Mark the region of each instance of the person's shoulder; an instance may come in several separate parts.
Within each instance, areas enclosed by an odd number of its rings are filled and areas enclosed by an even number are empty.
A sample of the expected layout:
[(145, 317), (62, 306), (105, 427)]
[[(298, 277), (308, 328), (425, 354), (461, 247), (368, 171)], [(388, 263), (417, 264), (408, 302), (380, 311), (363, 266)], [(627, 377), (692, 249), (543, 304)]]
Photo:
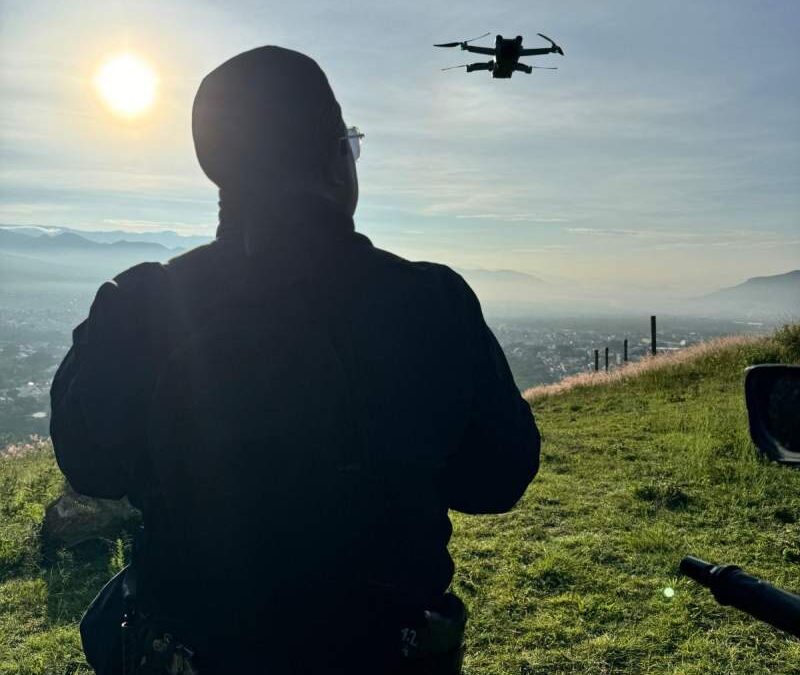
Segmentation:
[(467, 282), (457, 271), (445, 264), (429, 261), (412, 261), (375, 247), (371, 253), (377, 273), (369, 276), (382, 290), (393, 289), (405, 296), (415, 296), (426, 305), (432, 303), (449, 316), (452, 312), (462, 316), (482, 316), (479, 300)]
[(132, 266), (114, 276), (112, 281), (104, 283), (98, 291), (102, 295), (111, 285), (120, 294), (124, 296), (151, 293), (155, 294), (163, 290), (163, 286), (178, 277), (191, 276), (192, 272), (202, 273), (220, 253), (218, 243), (215, 241), (202, 245), (181, 253), (165, 262), (143, 262)]
[(154, 279), (163, 277), (164, 265), (159, 262), (141, 262), (121, 272), (114, 276), (113, 280), (118, 286), (127, 287), (134, 287), (144, 283), (147, 283)]
[(216, 239), (208, 243), (186, 250), (171, 258), (163, 266), (171, 273), (180, 273), (198, 267), (202, 267), (211, 263), (221, 255), (223, 248), (220, 241)]
[(416, 278), (423, 282), (434, 283), (458, 293), (472, 293), (468, 285), (460, 274), (447, 265), (430, 261), (412, 261), (390, 252), (374, 247), (371, 251), (377, 264), (388, 272)]
[(123, 332), (121, 327), (131, 324), (131, 317), (135, 317), (139, 320), (146, 308), (160, 305), (167, 285), (164, 265), (158, 262), (142, 262), (126, 269), (100, 285), (92, 302), (89, 314), (89, 333), (95, 337), (99, 335), (112, 336), (115, 341)]
[(194, 289), (200, 292), (209, 291), (218, 286), (221, 281), (234, 270), (241, 268), (241, 255), (236, 256), (236, 248), (220, 239), (216, 239), (210, 242), (185, 251), (167, 261), (163, 266), (173, 288)]

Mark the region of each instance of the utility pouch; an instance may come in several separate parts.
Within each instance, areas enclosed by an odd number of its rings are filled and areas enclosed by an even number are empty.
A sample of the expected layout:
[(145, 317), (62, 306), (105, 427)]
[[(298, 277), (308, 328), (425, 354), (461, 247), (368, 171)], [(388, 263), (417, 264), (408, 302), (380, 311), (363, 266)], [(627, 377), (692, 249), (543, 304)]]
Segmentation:
[(199, 675), (194, 660), (194, 652), (174, 636), (176, 622), (163, 619), (142, 611), (137, 593), (137, 575), (135, 566), (127, 566), (106, 584), (87, 610), (80, 624), (80, 630), (86, 659), (98, 675)]
[(172, 635), (164, 625), (160, 625), (157, 621), (153, 621), (139, 632), (138, 639), (138, 649), (136, 653), (136, 662), (132, 671), (126, 671), (125, 675), (200, 675), (194, 661), (194, 652)]
[(460, 675), (465, 651), (464, 637), (467, 618), (466, 608), (461, 600), (455, 595), (448, 593), (432, 607), (424, 611), (419, 619), (401, 627), (400, 632), (400, 656), (397, 675)]
[(157, 613), (148, 612), (138, 594), (136, 569), (132, 567), (132, 572), (123, 580), (122, 589), (124, 614), (120, 628), (121, 632), (123, 675), (199, 675), (194, 662), (194, 651), (177, 639), (174, 632), (181, 622), (164, 618)]

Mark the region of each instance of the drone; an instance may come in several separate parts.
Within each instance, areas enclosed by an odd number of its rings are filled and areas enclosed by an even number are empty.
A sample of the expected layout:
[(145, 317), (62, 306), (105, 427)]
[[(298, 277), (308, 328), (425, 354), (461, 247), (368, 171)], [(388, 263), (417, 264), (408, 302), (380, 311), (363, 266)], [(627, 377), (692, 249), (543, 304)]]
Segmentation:
[(469, 64), (464, 64), (441, 69), (446, 70), (465, 67), (467, 73), (478, 71), (490, 71), (493, 78), (510, 78), (514, 72), (519, 71), (531, 74), (533, 69), (558, 69), (553, 67), (530, 66), (519, 62), (519, 57), (557, 53), (564, 56), (563, 49), (551, 39), (541, 33), (537, 34), (550, 43), (550, 47), (528, 49), (522, 48), (523, 36), (517, 36), (513, 39), (504, 39), (502, 35), (496, 35), (494, 48), (473, 46), (470, 43), (487, 37), (490, 33), (485, 34), (468, 40), (436, 44), (435, 47), (453, 47), (460, 46), (461, 50), (486, 55), (495, 56), (494, 60)]

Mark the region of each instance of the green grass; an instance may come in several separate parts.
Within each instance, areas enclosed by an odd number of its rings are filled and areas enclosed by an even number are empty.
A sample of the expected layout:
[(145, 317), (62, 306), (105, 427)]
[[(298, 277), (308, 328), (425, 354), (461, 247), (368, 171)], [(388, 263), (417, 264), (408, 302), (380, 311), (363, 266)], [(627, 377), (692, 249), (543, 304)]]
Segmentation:
[[(451, 547), (458, 568), (453, 586), (471, 609), (465, 675), (520, 675), (570, 673), (778, 674), (800, 672), (800, 644), (732, 609), (718, 606), (707, 591), (676, 575), (679, 558), (689, 553), (717, 562), (734, 562), (784, 588), (800, 591), (800, 472), (759, 461), (748, 437), (742, 391), (742, 368), (756, 362), (800, 362), (800, 329), (793, 327), (770, 339), (707, 350), (695, 358), (604, 383), (579, 386), (535, 399), (534, 408), (544, 438), (542, 470), (518, 507), (509, 514), (489, 517), (454, 516), (455, 531)], [(56, 551), (46, 562), (40, 552), (39, 529), (45, 504), (60, 493), (62, 482), (46, 441), (25, 452), (0, 459), (0, 675), (85, 673), (76, 625), (84, 608), (108, 576), (122, 565), (122, 540), (90, 543), (71, 551)], [(671, 599), (662, 593), (668, 586), (676, 591)]]
[[(759, 461), (748, 436), (742, 384), (743, 367), (755, 362), (800, 361), (797, 329), (784, 331), (777, 339), (719, 348), (687, 361), (596, 386), (581, 386), (536, 400), (534, 406), (544, 440), (541, 472), (518, 507), (510, 514), (487, 518), (456, 516), (452, 549), (458, 564), (455, 587), (470, 607), (468, 674), (623, 673), (741, 674), (800, 673), (800, 644), (732, 609), (718, 606), (707, 591), (676, 574), (680, 557), (689, 553), (716, 562), (732, 562), (785, 588), (800, 591), (800, 472)], [(672, 599), (663, 595), (665, 587), (676, 591)]]
[(0, 674), (87, 673), (92, 672), (84, 664), (77, 631), (77, 622), (85, 605), (100, 586), (105, 573), (96, 556), (91, 554), (79, 560), (74, 552), (58, 551), (50, 564), (45, 564), (40, 549), (39, 533), (45, 505), (59, 494), (63, 486), (63, 480), (53, 460), (49, 444), (40, 442), (25, 450), (21, 455), (0, 459)]

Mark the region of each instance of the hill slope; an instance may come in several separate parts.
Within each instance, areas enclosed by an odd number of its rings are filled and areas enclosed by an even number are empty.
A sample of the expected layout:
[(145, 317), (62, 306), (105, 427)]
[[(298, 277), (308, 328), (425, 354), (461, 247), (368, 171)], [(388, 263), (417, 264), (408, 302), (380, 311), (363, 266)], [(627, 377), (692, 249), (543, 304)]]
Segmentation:
[[(455, 531), (451, 547), (457, 568), (454, 586), (471, 610), (465, 675), (601, 673), (798, 673), (800, 645), (730, 609), (718, 607), (706, 591), (675, 575), (678, 561), (687, 552), (719, 562), (735, 562), (783, 587), (800, 591), (800, 473), (758, 461), (747, 435), (740, 372), (750, 362), (800, 360), (800, 331), (793, 329), (769, 339), (708, 348), (695, 357), (603, 383), (585, 382), (556, 393), (534, 393), (534, 407), (545, 440), (541, 473), (518, 507), (511, 514), (489, 517), (454, 516)], [(19, 456), (0, 458), (0, 674), (88, 673), (81, 659), (75, 622), (106, 576), (123, 564), (124, 542), (88, 544), (78, 550), (57, 552), (52, 562), (42, 565), (38, 535), (44, 504), (61, 490), (59, 476), (45, 442)], [(662, 594), (665, 587), (676, 589), (671, 599)]]
[(800, 316), (800, 270), (795, 270), (782, 274), (750, 278), (744, 282), (735, 286), (719, 290), (695, 301), (699, 307), (703, 307), (711, 313), (750, 317), (776, 317), (787, 318)]

